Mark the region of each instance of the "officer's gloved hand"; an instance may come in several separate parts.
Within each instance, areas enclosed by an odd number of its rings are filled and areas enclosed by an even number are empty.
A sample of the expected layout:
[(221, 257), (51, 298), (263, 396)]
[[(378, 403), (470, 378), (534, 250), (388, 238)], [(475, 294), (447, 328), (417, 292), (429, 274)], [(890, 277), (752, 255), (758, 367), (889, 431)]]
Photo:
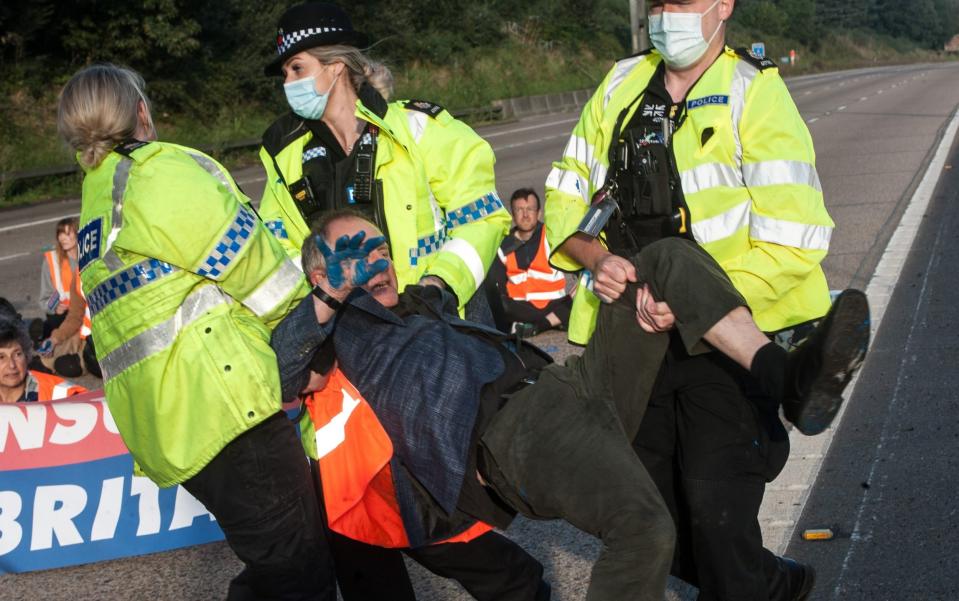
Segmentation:
[(385, 240), (381, 235), (364, 241), (366, 233), (361, 231), (353, 236), (345, 235), (339, 238), (332, 250), (320, 236), (315, 236), (315, 243), (323, 255), (326, 265), (326, 276), (330, 286), (339, 292), (346, 294), (355, 287), (360, 287), (366, 284), (376, 275), (388, 269), (390, 263), (385, 259), (379, 259), (371, 263), (368, 260), (370, 253), (381, 246)]

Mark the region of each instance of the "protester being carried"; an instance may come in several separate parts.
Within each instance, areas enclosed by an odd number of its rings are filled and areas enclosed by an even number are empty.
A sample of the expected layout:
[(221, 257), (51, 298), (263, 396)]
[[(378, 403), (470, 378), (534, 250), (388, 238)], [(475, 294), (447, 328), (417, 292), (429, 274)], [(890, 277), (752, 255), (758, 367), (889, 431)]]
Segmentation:
[[(672, 558), (675, 532), (668, 509), (629, 443), (638, 429), (668, 336), (641, 328), (642, 295), (635, 286), (626, 300), (603, 306), (594, 337), (581, 358), (568, 365), (533, 369), (529, 354), (511, 352), (498, 332), (457, 318), (454, 299), (444, 291), (428, 287), (409, 287), (400, 295), (386, 244), (373, 224), (351, 213), (329, 217), (301, 250), (314, 291), (275, 329), (271, 343), (278, 352), (284, 398), (295, 396), (309, 382), (309, 365), (318, 346), (331, 337), (340, 367), (373, 409), (395, 448), (390, 465), (403, 524), (413, 546), (426, 544), (461, 513), (505, 528), (509, 523), (502, 510), (538, 518), (562, 518), (603, 540), (604, 548), (593, 570), (587, 600), (662, 599)], [(632, 260), (646, 291), (670, 304), (683, 340), (691, 352), (709, 351), (704, 341), (741, 365), (749, 365), (758, 350), (771, 343), (754, 324), (744, 302), (715, 261), (688, 240), (669, 239), (650, 245)], [(790, 384), (768, 392), (804, 407), (815, 397), (842, 393), (834, 387), (836, 365), (853, 365), (861, 349), (835, 343), (865, 317), (847, 311), (847, 299), (862, 293), (851, 291), (840, 298), (811, 340), (791, 354), (783, 373), (769, 374), (763, 381)], [(648, 352), (656, 362), (643, 361)]]
[(491, 303), (498, 328), (504, 331), (515, 332), (525, 336), (531, 336), (553, 328), (565, 328), (568, 322), (573, 299), (566, 293), (566, 278), (563, 272), (555, 269), (549, 264), (550, 249), (540, 217), (542, 206), (538, 195), (532, 188), (521, 188), (513, 192), (510, 203), (514, 226), (498, 250), (498, 261), (492, 264), (488, 278), (494, 287), (496, 297)]

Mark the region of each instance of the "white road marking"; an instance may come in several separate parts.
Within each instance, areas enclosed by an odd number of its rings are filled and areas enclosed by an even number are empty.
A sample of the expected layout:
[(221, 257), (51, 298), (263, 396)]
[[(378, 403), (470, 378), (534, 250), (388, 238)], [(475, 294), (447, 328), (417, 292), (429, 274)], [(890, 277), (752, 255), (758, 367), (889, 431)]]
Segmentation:
[(837, 111), (842, 111), (846, 109), (848, 107), (844, 105), (837, 108)]
[(493, 148), (494, 152), (502, 150), (509, 149), (551, 140), (559, 138), (566, 138), (570, 134), (565, 133), (549, 136), (548, 136), (507, 145), (495, 147)]
[(520, 132), (543, 128), (558, 125), (577, 122), (580, 118), (578, 117), (558, 121), (535, 125), (498, 132), (483, 135), (484, 138), (489, 138)]
[(78, 217), (80, 213), (74, 213), (72, 214), (62, 215), (55, 217), (42, 219), (15, 225), (0, 227), (0, 233), (20, 229), (51, 223), (55, 222), (67, 217)]
[(0, 262), (19, 257), (28, 255), (31, 253), (23, 252), (22, 253), (18, 253), (11, 255), (0, 257)]
[(863, 96), (865, 97), (860, 97), (859, 102), (864, 101), (868, 99), (868, 97)]
[(817, 117), (813, 118), (810, 119), (806, 122), (810, 124), (815, 122), (818, 121), (819, 118)]

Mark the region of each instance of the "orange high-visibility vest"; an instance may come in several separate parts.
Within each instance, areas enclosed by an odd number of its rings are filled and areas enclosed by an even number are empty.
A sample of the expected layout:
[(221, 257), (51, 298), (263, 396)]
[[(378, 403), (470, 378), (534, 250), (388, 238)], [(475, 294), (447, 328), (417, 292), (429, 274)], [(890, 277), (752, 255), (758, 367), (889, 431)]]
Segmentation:
[[(355, 540), (386, 548), (403, 548), (409, 546), (393, 484), (389, 462), (393, 453), (392, 443), (372, 409), (337, 367), (324, 389), (309, 396), (306, 405), (316, 431), (317, 453), (328, 523), (331, 530)], [(442, 542), (467, 542), (491, 530), (492, 526), (477, 522), (467, 530)]]
[(63, 399), (76, 394), (87, 392), (86, 388), (75, 384), (56, 375), (30, 370), (30, 375), (38, 382), (38, 401), (47, 401)]
[(497, 251), (499, 258), (506, 268), (507, 280), (506, 291), (513, 300), (530, 302), (534, 306), (541, 309), (547, 306), (550, 301), (566, 296), (565, 285), (565, 276), (561, 271), (553, 269), (549, 263), (550, 251), (545, 231), (540, 234), (540, 244), (536, 254), (528, 269), (520, 269), (514, 252), (505, 256), (501, 249)]
[(69, 259), (65, 257), (61, 262), (57, 260), (57, 250), (51, 250), (44, 253), (44, 257), (47, 263), (52, 285), (59, 295), (59, 304), (65, 307), (69, 306), (71, 295), (72, 284), (75, 274), (69, 262)]

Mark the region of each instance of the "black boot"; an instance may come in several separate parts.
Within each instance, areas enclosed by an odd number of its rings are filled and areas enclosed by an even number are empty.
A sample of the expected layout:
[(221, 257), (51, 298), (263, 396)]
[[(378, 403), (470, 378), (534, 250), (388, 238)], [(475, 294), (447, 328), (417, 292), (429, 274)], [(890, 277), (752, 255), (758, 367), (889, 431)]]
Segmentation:
[(785, 389), (782, 405), (785, 417), (805, 435), (814, 435), (822, 432), (830, 425), (841, 407), (843, 391), (864, 360), (870, 338), (870, 316), (868, 302), (864, 293), (854, 289), (847, 289), (837, 297), (830, 310), (813, 332), (798, 348), (790, 352), (787, 362)]
[(811, 565), (799, 563), (791, 558), (771, 556), (763, 560), (767, 565), (767, 582), (769, 589), (769, 600), (774, 601), (806, 601), (815, 585), (815, 571)]

